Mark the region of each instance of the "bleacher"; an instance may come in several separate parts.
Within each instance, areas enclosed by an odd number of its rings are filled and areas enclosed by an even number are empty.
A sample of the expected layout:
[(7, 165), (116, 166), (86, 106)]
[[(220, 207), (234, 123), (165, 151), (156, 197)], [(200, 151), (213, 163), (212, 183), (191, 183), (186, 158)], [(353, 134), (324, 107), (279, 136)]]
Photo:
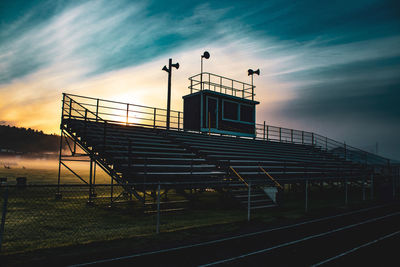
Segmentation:
[[(72, 99), (71, 95), (64, 95), (63, 117), (61, 127), (65, 134), (72, 137), (94, 161), (98, 163), (118, 184), (152, 184), (154, 189), (157, 183), (169, 184), (177, 188), (218, 188), (230, 193), (244, 205), (246, 205), (248, 189), (252, 186), (252, 204), (254, 208), (277, 205), (277, 192), (287, 184), (302, 182), (306, 179), (310, 181), (361, 181), (371, 172), (371, 167), (338, 155), (311, 143), (282, 142), (252, 138), (243, 138), (206, 133), (184, 131), (180, 128), (179, 113), (177, 127), (169, 129), (156, 126), (157, 120), (155, 116), (158, 111), (154, 109), (153, 127), (149, 124), (127, 123), (102, 118), (98, 99), (97, 105), (80, 103)], [(126, 188), (139, 198), (134, 185)], [(96, 106), (96, 112), (90, 110)], [(129, 103), (126, 108), (129, 112)]]

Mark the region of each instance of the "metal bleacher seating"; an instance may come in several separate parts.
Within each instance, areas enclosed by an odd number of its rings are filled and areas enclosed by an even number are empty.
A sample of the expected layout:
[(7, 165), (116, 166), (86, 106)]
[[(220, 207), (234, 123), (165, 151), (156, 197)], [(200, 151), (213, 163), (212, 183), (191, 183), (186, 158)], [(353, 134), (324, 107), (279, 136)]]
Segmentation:
[[(196, 188), (216, 188), (218, 183), (219, 188), (230, 193), (243, 204), (247, 203), (247, 193), (252, 185), (252, 208), (275, 206), (277, 202), (277, 193), (287, 184), (293, 184), (306, 180), (320, 182), (362, 180), (371, 171), (369, 165), (340, 156), (312, 143), (281, 142), (251, 138), (243, 138), (205, 133), (183, 131), (179, 126), (179, 112), (178, 117), (177, 128), (156, 127), (156, 108), (154, 112), (153, 123), (144, 125), (128, 123), (129, 104), (127, 104), (127, 112), (126, 123), (101, 118), (98, 110), (101, 106), (97, 98), (97, 105), (81, 104), (72, 99), (71, 95), (64, 95), (63, 117), (61, 127), (64, 133), (69, 136), (98, 164), (120, 185), (146, 184), (153, 188), (158, 183), (169, 184), (170, 187), (191, 189)], [(129, 191), (139, 198), (135, 186), (126, 186), (125, 190)], [(96, 106), (96, 111), (89, 111), (92, 106)]]

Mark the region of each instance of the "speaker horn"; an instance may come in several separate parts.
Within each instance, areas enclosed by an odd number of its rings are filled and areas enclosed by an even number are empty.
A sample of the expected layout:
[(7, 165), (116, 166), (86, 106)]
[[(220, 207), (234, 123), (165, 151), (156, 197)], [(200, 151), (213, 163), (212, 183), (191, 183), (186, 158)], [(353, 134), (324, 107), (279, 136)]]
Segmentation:
[(174, 63), (176, 64), (172, 64), (171, 66), (177, 68), (175, 69), (179, 69), (179, 65), (180, 67), (179, 63)]
[(166, 66), (165, 64), (164, 67), (161, 69), (167, 72), (169, 72), (168, 68)]
[(209, 59), (210, 57), (210, 55), (208, 51), (205, 51), (201, 57), (206, 58), (204, 59)]
[(255, 71), (251, 69), (248, 69), (248, 76), (255, 74), (260, 75), (260, 69), (258, 69)]

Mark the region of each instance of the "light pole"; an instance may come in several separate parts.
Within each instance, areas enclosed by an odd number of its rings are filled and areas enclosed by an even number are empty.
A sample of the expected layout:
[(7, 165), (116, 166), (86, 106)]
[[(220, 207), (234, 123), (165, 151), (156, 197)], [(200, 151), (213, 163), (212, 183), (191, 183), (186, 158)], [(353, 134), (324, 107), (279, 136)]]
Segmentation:
[(200, 87), (201, 87), (200, 90), (204, 89), (203, 88), (202, 78), (203, 70), (203, 58), (208, 59), (210, 58), (210, 56), (209, 52), (205, 51), (203, 54), (202, 56), (201, 54), (201, 68)]
[(170, 127), (170, 105), (171, 99), (170, 101), (171, 95), (171, 81), (172, 71), (172, 67), (174, 67), (177, 69), (179, 69), (179, 63), (172, 64), (172, 60), (170, 57), (169, 62), (168, 69), (166, 65), (161, 69), (163, 70), (167, 72), (168, 72), (168, 87), (167, 106), (167, 110), (166, 127), (168, 131)]
[(260, 75), (260, 69), (258, 69), (255, 71), (251, 69), (248, 69), (248, 76), (252, 75), (251, 76), (251, 80), (252, 94), (252, 99), (254, 102), (254, 92), (253, 79), (253, 75), (255, 74)]

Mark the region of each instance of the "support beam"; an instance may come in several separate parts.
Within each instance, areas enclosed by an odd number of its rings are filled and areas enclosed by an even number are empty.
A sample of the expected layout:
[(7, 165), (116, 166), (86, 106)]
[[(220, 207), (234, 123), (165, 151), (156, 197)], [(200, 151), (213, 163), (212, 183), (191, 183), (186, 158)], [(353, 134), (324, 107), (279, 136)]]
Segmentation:
[(248, 185), (248, 206), (247, 221), (250, 221), (251, 211), (251, 181)]
[(366, 199), (366, 195), (365, 184), (366, 182), (365, 177), (362, 182), (362, 200), (365, 201)]
[(62, 157), (62, 151), (63, 141), (62, 143), (63, 137), (63, 130), (61, 129), (60, 141), (59, 156), (58, 176), (57, 183), (57, 191), (55, 197), (57, 199), (61, 199), (62, 197), (60, 190), (61, 173)]
[(160, 228), (160, 187), (161, 187), (159, 182), (158, 186), (157, 201), (157, 215), (156, 230), (156, 234), (159, 234)]
[(305, 182), (305, 212), (308, 212), (308, 178)]
[(371, 185), (370, 192), (371, 200), (375, 199), (374, 198), (374, 176), (375, 175), (371, 174), (371, 181), (370, 185), (371, 183), (370, 187)]
[(345, 180), (345, 204), (347, 207), (348, 203), (348, 183), (346, 178)]

